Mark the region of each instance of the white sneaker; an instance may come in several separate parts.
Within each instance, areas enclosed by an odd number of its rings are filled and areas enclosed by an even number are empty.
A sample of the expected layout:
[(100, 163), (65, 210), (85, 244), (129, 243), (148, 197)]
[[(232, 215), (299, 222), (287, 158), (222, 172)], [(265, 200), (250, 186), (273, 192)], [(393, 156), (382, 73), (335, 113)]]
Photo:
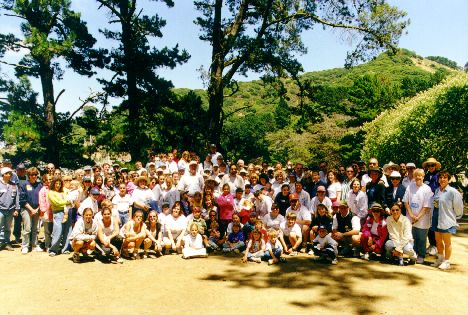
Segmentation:
[(38, 245), (37, 245), (34, 250), (36, 252), (43, 252), (44, 250)]
[(311, 249), (308, 253), (308, 255), (314, 255), (313, 249), (312, 251)]
[(273, 259), (269, 259), (268, 261), (268, 265), (272, 265), (273, 263)]
[(439, 256), (436, 261), (432, 264), (430, 265), (433, 267), (439, 267), (443, 262), (444, 261), (444, 257), (443, 256)]
[(331, 263), (331, 264), (336, 265), (337, 265), (338, 262), (336, 258), (332, 260)]
[(442, 270), (446, 270), (450, 269), (450, 262), (447, 260), (445, 260), (437, 267)]
[(432, 256), (436, 256), (438, 253), (437, 254), (437, 250), (436, 246), (429, 246), (426, 251), (427, 254)]
[(417, 264), (424, 264), (424, 258), (422, 257), (418, 257), (416, 261)]
[(21, 251), (22, 254), (28, 254), (29, 251), (27, 247), (23, 247)]
[(367, 261), (369, 260), (369, 253), (364, 253), (364, 254), (362, 258)]

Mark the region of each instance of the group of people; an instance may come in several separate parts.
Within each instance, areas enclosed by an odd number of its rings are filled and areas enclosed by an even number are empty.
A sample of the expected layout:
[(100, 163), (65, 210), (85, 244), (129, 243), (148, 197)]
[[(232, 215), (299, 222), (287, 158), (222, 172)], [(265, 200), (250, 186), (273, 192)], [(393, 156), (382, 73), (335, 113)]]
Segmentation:
[[(14, 243), (20, 244), (22, 255), (31, 251), (48, 252), (49, 256), (71, 253), (73, 262), (79, 262), (89, 255), (95, 255), (114, 263), (169, 254), (181, 254), (183, 258), (206, 257), (210, 252), (242, 257), (242, 261), (278, 263), (301, 252), (314, 256), (317, 260), (336, 264), (338, 256), (353, 256), (365, 259), (380, 258), (402, 265), (408, 263), (424, 263), (426, 254), (437, 256), (433, 266), (446, 270), (450, 268), (451, 246), (451, 235), (456, 233), (457, 221), (463, 214), (463, 200), (458, 190), (450, 186), (451, 176), (432, 156), (417, 169), (414, 163), (387, 163), (381, 169), (376, 158), (369, 159), (368, 165), (362, 160), (332, 171), (324, 161), (317, 167), (305, 167), (300, 163), (248, 164), (241, 160), (236, 163), (226, 163), (214, 144), (210, 145), (210, 151), (202, 161), (194, 152), (184, 151), (179, 160), (176, 150), (168, 154), (151, 154), (147, 165), (136, 161), (134, 170), (111, 164), (87, 166), (67, 174), (49, 162), (41, 177), (37, 167), (19, 164), (14, 171), (9, 160), (4, 160), (0, 172), (0, 249), (13, 250)], [(39, 242), (39, 232), (43, 228), (43, 241)], [(430, 245), (426, 248), (427, 238)]]

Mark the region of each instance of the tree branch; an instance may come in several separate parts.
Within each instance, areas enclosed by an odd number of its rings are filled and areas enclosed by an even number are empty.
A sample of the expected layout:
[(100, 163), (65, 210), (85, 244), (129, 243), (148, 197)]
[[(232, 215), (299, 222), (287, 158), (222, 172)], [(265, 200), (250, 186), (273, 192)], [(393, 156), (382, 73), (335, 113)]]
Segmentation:
[(83, 102), (82, 103), (67, 119), (67, 122), (70, 122), (73, 117), (89, 103), (93, 101), (98, 97), (103, 95), (105, 93), (101, 92), (96, 92), (98, 93), (92, 93), (84, 100), (79, 99)]
[(244, 106), (239, 108), (227, 114), (223, 114), (223, 120), (229, 119), (228, 118), (236, 113), (248, 108), (252, 107), (252, 105), (246, 105)]
[(101, 5), (100, 4), (99, 9), (103, 6), (107, 7), (110, 11), (122, 21), (123, 19), (119, 11), (114, 8), (114, 7), (109, 1), (105, 0), (97, 0)]
[(56, 105), (58, 101), (58, 100), (65, 91), (65, 89), (62, 89), (57, 96), (54, 102), (54, 105)]
[(10, 63), (0, 60), (0, 63), (7, 65), (14, 66), (14, 67), (18, 67), (27, 69), (31, 69), (32, 67), (19, 64), (16, 64)]
[(234, 85), (234, 89), (230, 89), (233, 91), (231, 93), (227, 95), (223, 95), (223, 97), (230, 97), (237, 93), (239, 90), (239, 86), (237, 82), (238, 81), (235, 81), (231, 83)]

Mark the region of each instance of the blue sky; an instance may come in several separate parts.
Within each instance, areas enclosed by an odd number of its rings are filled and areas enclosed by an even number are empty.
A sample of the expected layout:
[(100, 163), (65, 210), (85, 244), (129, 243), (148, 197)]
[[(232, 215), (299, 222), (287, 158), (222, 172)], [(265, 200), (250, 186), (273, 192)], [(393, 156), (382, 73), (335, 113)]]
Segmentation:
[[(455, 61), (462, 67), (468, 60), (468, 0), (448, 0), (444, 1), (430, 0), (390, 0), (389, 2), (407, 12), (411, 22), (406, 35), (402, 36), (399, 46), (412, 50), (423, 56), (443, 56)], [(186, 49), (191, 55), (189, 62), (172, 70), (170, 69), (160, 70), (160, 75), (172, 81), (175, 87), (198, 88), (204, 88), (198, 69), (202, 66), (206, 69), (210, 58), (210, 46), (198, 39), (199, 31), (193, 21), (197, 15), (192, 0), (175, 0), (174, 8), (167, 8), (159, 2), (143, 0), (145, 12), (149, 13), (156, 12), (168, 22), (163, 31), (164, 37), (153, 41), (156, 47), (172, 47), (178, 43), (180, 47)], [(308, 49), (308, 54), (299, 57), (306, 72), (343, 66), (347, 51), (353, 48), (341, 38), (339, 32), (325, 31), (320, 28), (304, 33), (303, 39)], [(67, 90), (59, 101), (57, 108), (60, 111), (72, 111), (80, 104), (79, 97), (84, 98), (92, 91), (99, 91), (100, 87), (95, 78), (82, 77), (67, 69), (65, 73), (64, 80), (55, 82), (55, 89), (56, 93), (63, 89)], [(92, 0), (75, 0), (72, 5), (75, 10), (82, 13), (82, 18), (87, 21), (90, 30), (98, 40), (98, 46), (110, 48), (117, 43), (105, 41), (97, 30), (106, 26), (107, 16), (104, 10), (98, 10), (96, 2)], [(0, 32), (4, 33), (11, 32), (19, 34), (18, 19), (0, 16)], [(7, 66), (1, 65), (1, 71), (11, 77), (12, 73)], [(13, 62), (19, 59), (18, 55), (7, 54), (7, 60)], [(237, 78), (243, 81), (257, 79), (257, 75), (249, 75), (248, 78)], [(33, 85), (36, 91), (40, 91), (39, 81), (34, 80)], [(109, 77), (109, 73), (102, 71), (96, 77)]]

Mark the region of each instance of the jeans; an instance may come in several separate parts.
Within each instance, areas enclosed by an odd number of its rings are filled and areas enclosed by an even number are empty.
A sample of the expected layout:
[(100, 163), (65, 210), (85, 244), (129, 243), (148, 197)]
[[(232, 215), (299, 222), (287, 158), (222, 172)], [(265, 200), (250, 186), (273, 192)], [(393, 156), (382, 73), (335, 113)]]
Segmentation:
[(128, 212), (126, 213), (119, 212), (120, 223), (120, 227), (121, 227), (127, 223), (129, 219), (129, 214)]
[(314, 244), (313, 249), (314, 255), (320, 257), (320, 256), (324, 256), (329, 258), (333, 260), (334, 259), (336, 258), (336, 253), (334, 248), (330, 245), (326, 245), (325, 248), (321, 249), (318, 249), (317, 246), (319, 244)]
[[(282, 249), (280, 248), (274, 248), (276, 249), (272, 249), (273, 255), (278, 259), (280, 258), (282, 253)], [(269, 250), (265, 250), (264, 255), (263, 253), (262, 259), (263, 261), (267, 261), (273, 258), (272, 256), (271, 258), (270, 252)]]
[(414, 227), (412, 227), (412, 232), (414, 240), (414, 249), (418, 256), (424, 258), (426, 254), (426, 240), (428, 232), (428, 229), (422, 229)]
[(49, 249), (51, 245), (51, 235), (53, 227), (53, 223), (48, 221), (49, 220), (42, 219), (42, 223), (44, 230), (44, 245), (45, 249)]
[(237, 242), (232, 248), (230, 246), (230, 245), (226, 243), (223, 244), (223, 248), (231, 248), (232, 249), (230, 250), (239, 249), (237, 250), (242, 251), (245, 246), (244, 242), (242, 241)]
[[(407, 243), (403, 248), (403, 253), (409, 256), (411, 260), (416, 258), (416, 254), (411, 243)], [(395, 248), (395, 246), (392, 240), (388, 240), (385, 244), (386, 258), (389, 259), (393, 256), (392, 253), (392, 252)]]
[(22, 240), (22, 248), (29, 248), (30, 246), (34, 249), (37, 244), (38, 227), (39, 215), (39, 211), (33, 215), (30, 214), (29, 210), (25, 209), (21, 209), (21, 214), (23, 223)]
[(11, 229), (13, 218), (13, 214), (14, 210), (0, 210), (0, 244), (2, 245), (6, 245), (10, 243)]
[(66, 251), (71, 251), (70, 241), (69, 238), (71, 234), (72, 230), (73, 212), (73, 208), (68, 209), (68, 218), (66, 222), (62, 224), (62, 231), (61, 236), (63, 240), (63, 244), (62, 253)]
[(62, 221), (64, 217), (64, 212), (62, 211), (54, 211), (53, 214), (53, 224), (52, 237), (51, 248), (50, 246), (49, 252), (59, 253), (61, 250), (61, 246), (60, 246), (62, 234)]

